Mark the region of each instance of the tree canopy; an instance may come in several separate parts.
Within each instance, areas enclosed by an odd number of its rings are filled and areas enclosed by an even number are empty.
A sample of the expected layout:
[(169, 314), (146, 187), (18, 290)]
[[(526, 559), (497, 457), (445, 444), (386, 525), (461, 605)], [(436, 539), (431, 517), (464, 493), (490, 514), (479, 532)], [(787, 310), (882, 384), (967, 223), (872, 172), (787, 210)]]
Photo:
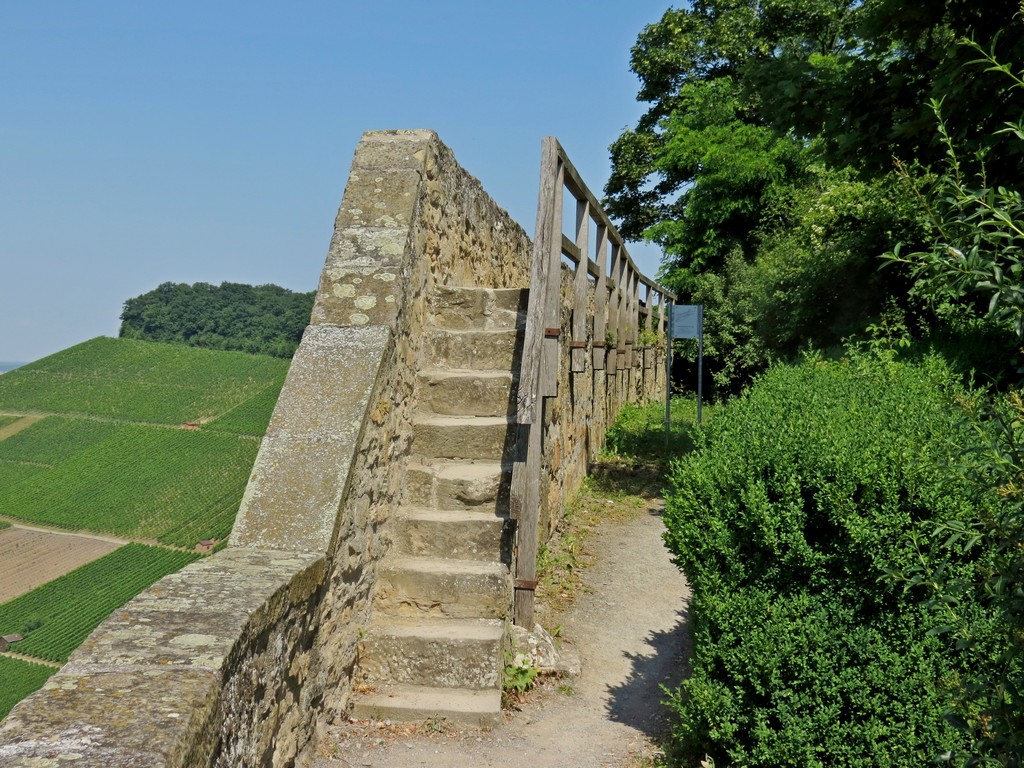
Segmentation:
[(606, 205), (627, 238), (653, 240), (665, 249), (662, 279), (686, 300), (708, 305), (711, 374), (718, 386), (733, 390), (769, 360), (788, 355), (804, 344), (827, 346), (878, 320), (894, 302), (903, 311), (913, 311), (906, 297), (914, 276), (899, 268), (878, 273), (878, 256), (901, 242), (914, 251), (929, 242), (930, 223), (908, 186), (897, 182), (896, 166), (923, 174), (941, 165), (947, 151), (930, 102), (941, 101), (946, 133), (968, 159), (987, 155), (986, 178), (991, 185), (1015, 183), (1024, 171), (1023, 145), (999, 133), (1005, 122), (1024, 115), (1024, 91), (988, 77), (974, 64), (979, 54), (961, 41), (971, 38), (1001, 61), (1024, 61), (1024, 31), (1018, 0), (992, 0), (983, 4), (953, 0), (696, 0), (688, 7), (671, 9), (639, 35), (630, 63), (640, 80), (638, 99), (650, 105), (635, 127), (625, 130), (611, 146), (612, 172), (606, 187)]
[(121, 317), (120, 337), (184, 344), (214, 349), (233, 350), (287, 357), (293, 354), (309, 321), (315, 293), (298, 293), (270, 284), (258, 286), (225, 282), (218, 286), (200, 282), (192, 284), (166, 282), (151, 291), (125, 301)]

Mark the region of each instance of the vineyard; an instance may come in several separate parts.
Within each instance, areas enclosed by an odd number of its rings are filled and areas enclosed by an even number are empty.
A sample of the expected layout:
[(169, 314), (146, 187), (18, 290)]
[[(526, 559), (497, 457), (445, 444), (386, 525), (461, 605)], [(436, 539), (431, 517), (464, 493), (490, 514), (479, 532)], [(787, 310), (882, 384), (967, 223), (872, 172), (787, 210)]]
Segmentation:
[(230, 432), (236, 434), (262, 436), (266, 432), (270, 417), (284, 381), (284, 373), (275, 382), (265, 388), (223, 415), (205, 426), (209, 429)]
[(128, 544), (30, 592), (0, 605), (0, 636), (16, 632), (24, 638), (13, 645), (13, 649), (20, 653), (53, 662), (65, 662), (70, 654), (106, 616), (160, 578), (179, 569), (198, 558), (197, 554), (138, 544)]
[[(227, 433), (122, 425), (101, 424), (110, 429), (106, 437), (98, 437), (102, 431), (75, 430), (72, 425), (82, 420), (68, 420), (47, 431), (48, 418), (0, 444), (0, 459), (8, 458), (5, 444), (23, 436), (39, 456), (59, 455), (64, 449), (59, 440), (65, 431), (80, 439), (79, 449), (63, 461), (34, 472), (19, 481), (0, 485), (0, 515), (39, 524), (74, 530), (85, 530), (131, 538), (159, 539), (190, 520), (198, 538), (186, 542), (177, 537), (173, 543), (191, 547), (201, 539), (225, 536), (225, 506), (230, 507), (229, 529), (258, 449), (258, 440)], [(47, 432), (39, 440), (36, 430)]]
[(130, 421), (167, 424), (207, 421), (227, 412), (283, 378), (289, 364), (289, 360), (236, 352), (221, 352), (177, 345), (100, 337), (17, 369), (0, 377), (0, 410), (8, 412), (38, 412), (96, 416)]
[(56, 670), (50, 667), (4, 656), (0, 656), (0, 680), (4, 681), (0, 688), (0, 719), (4, 718), (16, 703), (29, 694), (41, 687)]
[[(0, 376), (0, 429), (31, 413), (43, 418), (0, 440), (0, 517), (12, 521), (154, 542), (129, 544), (0, 605), (0, 635), (15, 633), (24, 636), (9, 649), (45, 661), (62, 662), (106, 616), (157, 580), (202, 556), (189, 551), (204, 539), (224, 540), (229, 534), (257, 452), (290, 363), (279, 358), (122, 339), (98, 338)], [(44, 683), (53, 669), (0, 655), (0, 718), (18, 701)]]
[(25, 480), (38, 473), (43, 471), (45, 467), (39, 465), (23, 464), (4, 461), (0, 459), (0, 488), (7, 488)]
[(0, 442), (0, 461), (53, 465), (69, 459), (79, 452), (113, 435), (119, 429), (115, 423), (56, 416), (44, 419), (28, 428)]

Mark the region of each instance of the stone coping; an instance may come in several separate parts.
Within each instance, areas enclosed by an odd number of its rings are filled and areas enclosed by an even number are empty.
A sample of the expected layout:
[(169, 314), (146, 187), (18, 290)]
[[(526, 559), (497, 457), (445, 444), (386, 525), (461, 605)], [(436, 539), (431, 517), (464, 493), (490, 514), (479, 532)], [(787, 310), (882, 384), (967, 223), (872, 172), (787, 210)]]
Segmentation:
[(33, 697), (31, 706), (17, 706), (3, 723), (0, 765), (38, 768), (136, 766), (205, 765), (214, 749), (225, 712), (224, 682), (243, 657), (268, 651), (260, 646), (271, 636), (270, 628), (311, 599), (322, 584), (325, 563), (323, 555), (239, 548), (227, 549), (168, 576), (109, 617)]

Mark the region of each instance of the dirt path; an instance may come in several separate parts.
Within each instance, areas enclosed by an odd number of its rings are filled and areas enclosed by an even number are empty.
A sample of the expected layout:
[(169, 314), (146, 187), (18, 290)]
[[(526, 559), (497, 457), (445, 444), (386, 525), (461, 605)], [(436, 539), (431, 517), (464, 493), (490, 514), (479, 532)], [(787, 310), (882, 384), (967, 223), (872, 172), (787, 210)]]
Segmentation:
[(22, 417), (18, 420), (0, 429), (0, 440), (6, 439), (42, 420), (46, 416), (42, 415), (28, 415)]
[(438, 733), (412, 732), (405, 727), (357, 722), (334, 729), (323, 742), (314, 768), (449, 768), (499, 766), (503, 768), (560, 768), (637, 767), (647, 765), (656, 748), (652, 741), (664, 733), (660, 685), (674, 686), (680, 680), (688, 653), (686, 617), (689, 591), (681, 573), (672, 565), (661, 541), (662, 525), (659, 508), (639, 511), (636, 516), (622, 523), (606, 522), (587, 541), (595, 563), (584, 572), (584, 591), (562, 621), (564, 642), (571, 644), (582, 660), (582, 673), (578, 678), (552, 682), (530, 695), (520, 711), (510, 714), (502, 725), (489, 731), (438, 729)]

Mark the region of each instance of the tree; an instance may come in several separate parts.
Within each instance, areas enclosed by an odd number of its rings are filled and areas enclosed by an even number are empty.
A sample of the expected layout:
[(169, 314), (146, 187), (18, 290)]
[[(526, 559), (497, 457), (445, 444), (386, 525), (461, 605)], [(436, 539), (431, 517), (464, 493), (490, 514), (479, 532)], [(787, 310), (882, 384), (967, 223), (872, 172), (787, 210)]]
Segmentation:
[[(1024, 152), (991, 134), (1003, 105), (1024, 110), (1024, 93), (982, 86), (962, 69), (970, 58), (954, 41), (969, 34), (996, 50), (1024, 60), (1024, 27), (1015, 18), (1018, 0), (994, 0), (983, 7), (958, 0), (931, 0), (910, 4), (897, 0), (695, 0), (690, 8), (671, 9), (639, 35), (630, 63), (642, 82), (638, 98), (651, 104), (647, 112), (611, 146), (612, 172), (606, 188), (606, 204), (626, 238), (653, 240), (666, 250), (661, 279), (690, 301), (708, 284), (701, 275), (745, 274), (749, 284), (726, 283), (718, 309), (734, 313), (740, 338), (757, 339), (769, 357), (789, 354), (802, 343), (828, 345), (873, 322), (892, 299), (911, 312), (906, 293), (911, 281), (904, 270), (875, 275), (875, 257), (902, 241), (912, 250), (926, 243), (925, 221), (910, 203), (911, 191), (893, 184), (893, 161), (927, 167), (944, 157), (927, 99), (944, 97), (949, 135), (972, 148), (1000, 152), (999, 178), (1015, 178), (1024, 172)], [(799, 280), (811, 275), (822, 290), (808, 290)], [(722, 338), (718, 353), (735, 356), (736, 351)], [(779, 310), (787, 311), (792, 309), (779, 336)], [(828, 211), (831, 200), (850, 206)], [(739, 270), (737, 258), (752, 268)], [(827, 223), (825, 236), (815, 228)]]
[(226, 282), (217, 287), (207, 283), (177, 284), (168, 282), (145, 294), (129, 299), (124, 304), (120, 337), (186, 344), (216, 349), (236, 350), (289, 358), (294, 352), (309, 321), (315, 294), (293, 292), (275, 285), (254, 286)]
[[(851, 167), (872, 177), (892, 172), (892, 158), (928, 164), (940, 159), (944, 150), (935, 138), (934, 119), (927, 107), (929, 99), (946, 97), (950, 130), (955, 140), (988, 145), (1007, 105), (1024, 108), (1024, 95), (1003, 89), (996, 93), (963, 72), (969, 57), (955, 40), (970, 35), (1004, 60), (1024, 60), (1024, 41), (1017, 0), (992, 0), (984, 5), (951, 0), (910, 3), (891, 0), (696, 0), (691, 8), (671, 9), (639, 35), (630, 63), (642, 83), (637, 99), (651, 104), (634, 129), (626, 130), (611, 147), (613, 170), (606, 188), (609, 211), (621, 220), (623, 235), (636, 240), (646, 235), (666, 245), (669, 253), (686, 260), (693, 256), (673, 246), (713, 238), (713, 233), (673, 239), (655, 224), (682, 220), (704, 179), (717, 173), (692, 162), (692, 153), (679, 153), (680, 126), (702, 130), (708, 153), (734, 146), (740, 124), (766, 130), (778, 141), (790, 141), (832, 167)], [(1024, 152), (1010, 146), (999, 171), (1007, 178), (1017, 177), (1024, 166)], [(754, 146), (770, 156), (779, 148), (764, 138)], [(714, 222), (697, 218), (686, 225), (699, 231)], [(765, 180), (779, 180), (774, 163)], [(713, 188), (699, 194), (714, 196)]]

